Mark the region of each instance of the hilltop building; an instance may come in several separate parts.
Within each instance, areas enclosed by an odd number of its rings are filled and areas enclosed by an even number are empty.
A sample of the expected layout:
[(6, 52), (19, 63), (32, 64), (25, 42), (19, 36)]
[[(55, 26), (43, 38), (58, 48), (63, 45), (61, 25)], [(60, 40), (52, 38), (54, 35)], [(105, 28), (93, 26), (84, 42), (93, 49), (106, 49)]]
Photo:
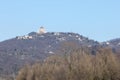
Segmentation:
[(40, 27), (39, 32), (38, 30), (38, 34), (42, 34), (46, 33), (46, 31), (44, 27)]

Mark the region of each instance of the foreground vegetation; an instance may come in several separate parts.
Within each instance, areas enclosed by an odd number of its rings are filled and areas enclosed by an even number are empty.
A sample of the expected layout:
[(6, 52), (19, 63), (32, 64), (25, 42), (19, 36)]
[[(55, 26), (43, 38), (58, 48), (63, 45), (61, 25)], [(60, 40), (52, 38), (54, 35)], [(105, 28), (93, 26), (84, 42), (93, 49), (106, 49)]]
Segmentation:
[(94, 55), (89, 54), (89, 51), (85, 51), (80, 49), (78, 50), (74, 50), (69, 53), (70, 54), (60, 55), (54, 55), (49, 57), (43, 62), (39, 62), (33, 65), (27, 65), (19, 71), (18, 76), (17, 75), (16, 80), (120, 80), (120, 65), (119, 58), (114, 54), (113, 54), (111, 50), (107, 49), (102, 49), (98, 50), (96, 54)]

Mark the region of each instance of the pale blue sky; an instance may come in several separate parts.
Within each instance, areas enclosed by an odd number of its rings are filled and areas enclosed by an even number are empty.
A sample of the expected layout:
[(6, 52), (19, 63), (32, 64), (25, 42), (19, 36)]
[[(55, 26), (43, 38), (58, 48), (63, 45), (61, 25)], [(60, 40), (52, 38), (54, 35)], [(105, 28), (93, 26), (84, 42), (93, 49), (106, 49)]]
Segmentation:
[(28, 33), (33, 31), (37, 31), (37, 30), (40, 26), (44, 26), (48, 32), (73, 32), (78, 33), (82, 35), (98, 41), (104, 41), (115, 38), (120, 38), (120, 0), (0, 0), (0, 41), (6, 40), (7, 39), (12, 38), (16, 36), (24, 35)]

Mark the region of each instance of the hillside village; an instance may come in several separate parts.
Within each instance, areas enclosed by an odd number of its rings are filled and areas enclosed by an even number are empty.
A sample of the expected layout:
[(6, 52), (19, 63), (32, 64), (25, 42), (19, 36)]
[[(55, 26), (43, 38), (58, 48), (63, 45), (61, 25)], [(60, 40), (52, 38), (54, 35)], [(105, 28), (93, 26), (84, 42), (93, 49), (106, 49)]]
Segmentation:
[[(34, 37), (27, 35), (23, 35), (25, 36), (19, 36), (15, 37), (19, 40), (20, 39), (32, 39)], [(39, 27), (41, 28), (37, 31), (39, 32), (35, 32), (39, 35), (46, 33), (46, 31), (44, 27)]]

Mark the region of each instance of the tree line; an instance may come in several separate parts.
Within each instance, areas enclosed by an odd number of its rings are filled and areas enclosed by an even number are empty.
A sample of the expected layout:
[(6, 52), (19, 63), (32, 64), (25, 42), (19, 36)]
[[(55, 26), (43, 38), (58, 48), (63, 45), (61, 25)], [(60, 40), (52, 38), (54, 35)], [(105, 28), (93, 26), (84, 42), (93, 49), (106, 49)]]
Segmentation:
[(62, 55), (53, 55), (47, 58), (42, 62), (38, 62), (33, 65), (27, 65), (25, 66), (19, 71), (17, 77), (16, 75), (16, 80), (120, 80), (120, 60), (117, 55), (112, 52), (109, 48), (100, 48), (94, 55), (90, 53), (86, 48), (86, 50), (80, 49), (73, 50), (70, 52), (66, 54)]

